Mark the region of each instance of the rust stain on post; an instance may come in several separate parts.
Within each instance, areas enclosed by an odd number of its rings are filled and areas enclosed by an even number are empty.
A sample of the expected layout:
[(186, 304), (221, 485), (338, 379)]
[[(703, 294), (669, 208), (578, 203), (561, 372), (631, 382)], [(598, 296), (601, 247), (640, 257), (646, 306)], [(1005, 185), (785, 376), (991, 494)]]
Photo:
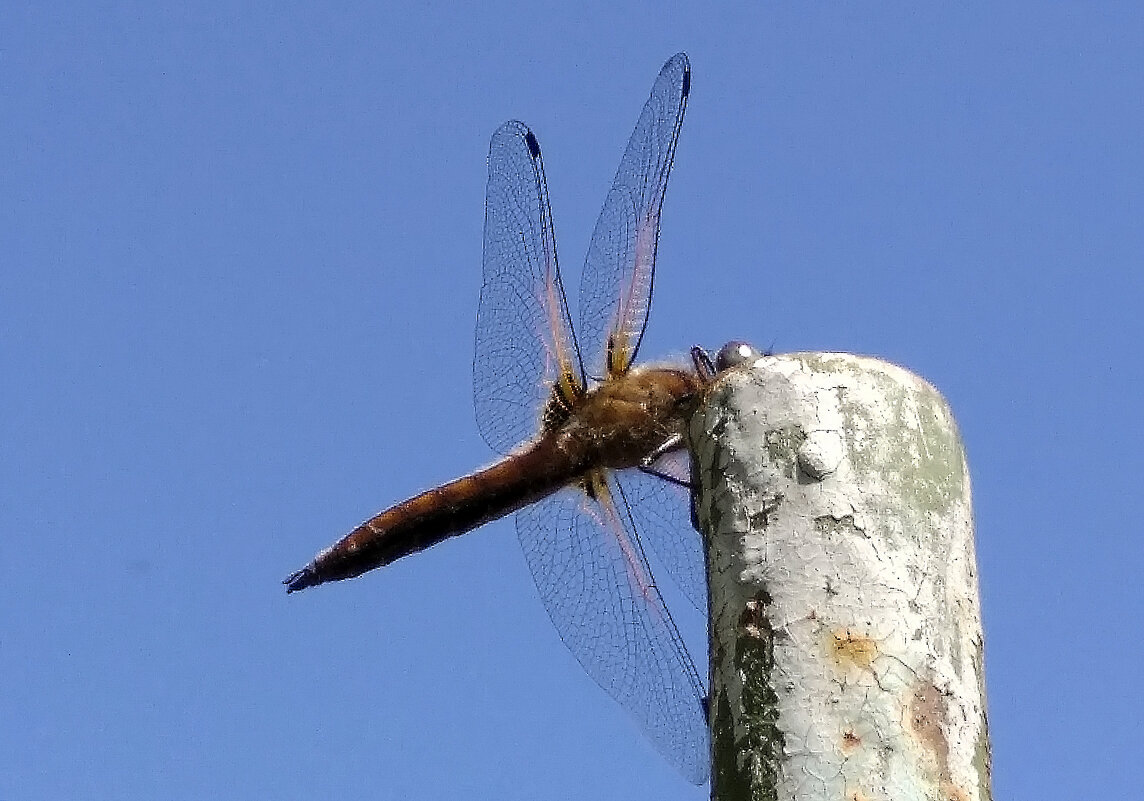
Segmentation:
[(915, 686), (909, 709), (909, 728), (934, 759), (940, 790), (947, 801), (969, 801), (970, 795), (952, 782), (949, 766), (949, 744), (945, 734), (948, 723), (948, 711), (944, 694), (931, 682), (927, 681)]
[(841, 748), (842, 752), (845, 756), (849, 756), (855, 752), (862, 744), (861, 738), (855, 733), (853, 729), (848, 729), (843, 732)]
[(851, 666), (864, 670), (870, 670), (873, 662), (879, 654), (878, 646), (872, 639), (858, 634), (848, 628), (832, 631), (830, 644), (834, 663), (841, 667)]

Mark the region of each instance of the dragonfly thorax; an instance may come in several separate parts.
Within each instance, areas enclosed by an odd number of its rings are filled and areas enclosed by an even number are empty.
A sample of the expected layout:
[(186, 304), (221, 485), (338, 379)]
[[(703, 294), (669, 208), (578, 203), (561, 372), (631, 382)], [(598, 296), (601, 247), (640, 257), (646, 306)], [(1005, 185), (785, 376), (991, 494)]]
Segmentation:
[[(645, 458), (670, 438), (684, 432), (687, 421), (699, 400), (701, 387), (698, 378), (688, 371), (669, 368), (637, 368), (592, 388), (575, 401), (569, 414), (556, 434), (561, 447), (574, 453), (583, 452), (594, 465), (614, 469), (639, 466)], [(553, 408), (560, 408), (558, 403), (549, 403)]]

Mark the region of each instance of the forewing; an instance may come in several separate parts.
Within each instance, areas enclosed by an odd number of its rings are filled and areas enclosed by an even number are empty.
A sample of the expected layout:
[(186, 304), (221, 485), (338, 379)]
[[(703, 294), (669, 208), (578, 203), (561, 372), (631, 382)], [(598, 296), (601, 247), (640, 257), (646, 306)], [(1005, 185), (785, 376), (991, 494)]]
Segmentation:
[(569, 487), (516, 513), (518, 534), (542, 600), (560, 636), (590, 676), (636, 718), (659, 751), (691, 781), (699, 785), (709, 778), (708, 730), (701, 702), (703, 685), (654, 583), (615, 484), (608, 482), (598, 500), (591, 500), (583, 490)]
[[(705, 613), (707, 608), (707, 586), (704, 547), (701, 535), (691, 524), (689, 493), (684, 487), (636, 469), (628, 469), (616, 474), (629, 504), (636, 527), (645, 543), (649, 543), (658, 560), (670, 574), (676, 585), (698, 610)], [(688, 454), (684, 449), (667, 454), (652, 465), (653, 469), (684, 481), (689, 480)]]
[(551, 213), (539, 145), (530, 130), (520, 122), (510, 121), (494, 132), (489, 149), (483, 260), (483, 277), (476, 329), (474, 368), (474, 396), (478, 428), (491, 448), (505, 454), (523, 441), (536, 436), (554, 382), (562, 381), (568, 398), (582, 390), (584, 380), (558, 266)]
[(670, 59), (661, 70), (630, 138), (594, 231), (582, 275), (579, 301), (580, 327), (587, 373), (596, 378), (623, 373), (636, 356), (649, 313), (662, 204), (690, 87), (690, 70), (687, 56), (681, 52)]

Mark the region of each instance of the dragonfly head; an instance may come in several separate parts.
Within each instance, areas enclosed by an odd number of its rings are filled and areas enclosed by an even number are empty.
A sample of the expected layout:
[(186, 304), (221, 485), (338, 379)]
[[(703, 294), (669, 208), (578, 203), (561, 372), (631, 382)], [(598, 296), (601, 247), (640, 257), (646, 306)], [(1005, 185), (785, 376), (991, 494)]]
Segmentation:
[(702, 384), (707, 384), (714, 380), (717, 375), (727, 370), (753, 361), (769, 354), (760, 353), (756, 348), (749, 344), (741, 341), (729, 341), (717, 352), (714, 363), (707, 351), (697, 345), (691, 348), (691, 356), (697, 374)]
[(720, 373), (726, 370), (761, 358), (763, 354), (750, 344), (740, 341), (730, 341), (721, 347), (716, 356), (715, 363), (715, 370)]

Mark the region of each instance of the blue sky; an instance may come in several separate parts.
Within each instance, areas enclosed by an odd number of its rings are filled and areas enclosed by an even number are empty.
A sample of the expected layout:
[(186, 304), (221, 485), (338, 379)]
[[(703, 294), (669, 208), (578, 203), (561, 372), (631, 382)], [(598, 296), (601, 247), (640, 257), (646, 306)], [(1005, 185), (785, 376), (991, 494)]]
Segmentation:
[(562, 647), (538, 599), (508, 520), (360, 579), (286, 598), (279, 581), (375, 510), (491, 460), (472, 419), (470, 362), (480, 271), (486, 143), (504, 119), (524, 119), (542, 142), (566, 282), (575, 288), (589, 235), (629, 133), (661, 63), (679, 49), (691, 55), (694, 85), (664, 210), (657, 287), (644, 357), (742, 338), (783, 351), (825, 349), (877, 354), (926, 376), (950, 399), (969, 449), (974, 485), (997, 799), (1138, 798), (1143, 550), (1137, 511), (1143, 466), (1141, 311), (1144, 294), (1144, 10), (1137, 4), (964, 3), (954, 7), (674, 3), (288, 4), (187, 3), (172, 11), (126, 2), (106, 4), (15, 4), (0, 30), (0, 540), (0, 799), (609, 798), (699, 799)]

